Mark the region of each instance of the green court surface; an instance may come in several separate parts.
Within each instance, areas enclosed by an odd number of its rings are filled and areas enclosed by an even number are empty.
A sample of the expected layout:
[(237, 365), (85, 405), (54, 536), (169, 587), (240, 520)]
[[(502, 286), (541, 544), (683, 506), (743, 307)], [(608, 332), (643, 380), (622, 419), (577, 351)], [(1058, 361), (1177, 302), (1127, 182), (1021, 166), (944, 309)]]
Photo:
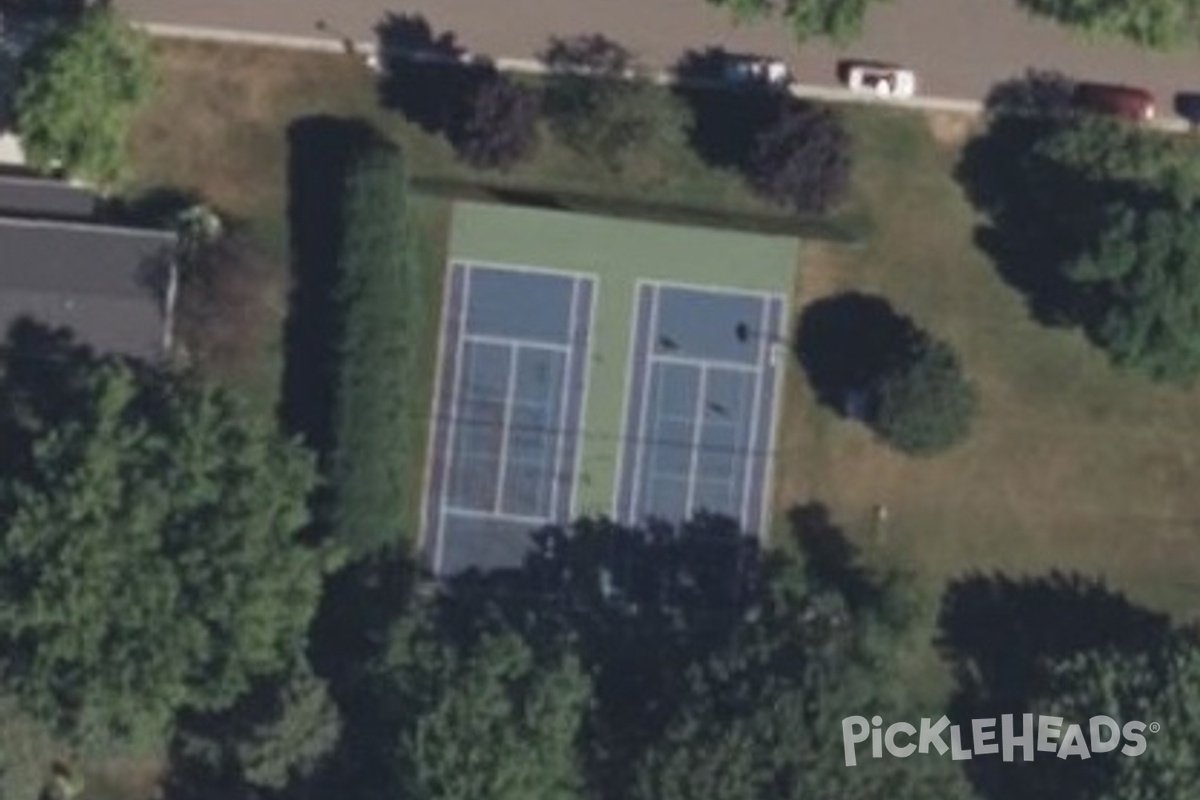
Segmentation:
[(797, 239), (591, 216), (477, 203), (455, 204), (449, 248), (450, 260), (586, 273), (595, 277), (597, 291), (587, 375), (576, 514), (611, 514), (622, 432), (622, 424), (633, 327), (635, 291), (639, 279), (775, 293), (790, 301), (797, 270), (800, 244)]

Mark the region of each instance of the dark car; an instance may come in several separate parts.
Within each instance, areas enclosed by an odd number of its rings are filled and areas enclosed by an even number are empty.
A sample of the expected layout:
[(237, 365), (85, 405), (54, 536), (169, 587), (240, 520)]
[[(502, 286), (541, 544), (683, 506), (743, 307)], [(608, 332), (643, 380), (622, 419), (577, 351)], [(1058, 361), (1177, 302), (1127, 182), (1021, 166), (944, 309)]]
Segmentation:
[(1146, 121), (1154, 118), (1156, 109), (1153, 95), (1145, 89), (1120, 85), (1095, 83), (1078, 83), (1075, 89), (1075, 104), (1085, 109), (1137, 121)]

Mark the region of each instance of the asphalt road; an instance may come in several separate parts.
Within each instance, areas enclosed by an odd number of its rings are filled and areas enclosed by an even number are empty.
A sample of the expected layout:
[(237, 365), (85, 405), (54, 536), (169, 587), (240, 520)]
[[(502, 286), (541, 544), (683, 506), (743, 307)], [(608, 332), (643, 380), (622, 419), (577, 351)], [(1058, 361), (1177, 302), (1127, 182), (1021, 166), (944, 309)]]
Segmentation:
[[(724, 13), (706, 6), (703, 0), (429, 0), (396, 7), (380, 0), (116, 0), (118, 6), (139, 21), (228, 29), (291, 36), (343, 36), (371, 42), (375, 25), (389, 14), (422, 14), (438, 33), (452, 33), (462, 46), (483, 56), (523, 58), (534, 56), (551, 36), (601, 32), (627, 45), (650, 67), (667, 67), (688, 49), (718, 44), (730, 50), (776, 56), (790, 63), (800, 83), (834, 84), (837, 60), (852, 56), (899, 62), (917, 71), (923, 95), (970, 100), (982, 99), (995, 82), (1024, 73), (1029, 68), (1056, 70), (1075, 78), (1117, 82), (1145, 87), (1156, 94), (1161, 114), (1169, 113), (1176, 91), (1200, 91), (1200, 52), (1148, 53), (1120, 43), (1092, 41), (1048, 23), (1032, 20), (1009, 0), (896, 0), (871, 12), (864, 37), (844, 52), (824, 43), (796, 44), (781, 23), (734, 27)], [(328, 22), (327, 34), (317, 29), (317, 20)]]

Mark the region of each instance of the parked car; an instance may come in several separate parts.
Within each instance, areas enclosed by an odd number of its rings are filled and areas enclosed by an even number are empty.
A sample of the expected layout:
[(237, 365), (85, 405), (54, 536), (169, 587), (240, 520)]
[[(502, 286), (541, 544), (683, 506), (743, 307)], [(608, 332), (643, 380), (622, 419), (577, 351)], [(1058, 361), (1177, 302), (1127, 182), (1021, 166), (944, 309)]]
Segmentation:
[(1156, 112), (1154, 96), (1145, 89), (1114, 84), (1088, 83), (1084, 82), (1076, 85), (1074, 98), (1077, 106), (1095, 112), (1112, 115), (1136, 121), (1143, 121), (1153, 119)]
[(851, 91), (874, 94), (882, 98), (908, 98), (915, 94), (917, 86), (916, 76), (912, 70), (891, 64), (862, 61), (850, 61), (841, 63), (839, 70), (845, 83)]
[(779, 60), (749, 55), (730, 54), (725, 56), (721, 73), (724, 80), (732, 84), (778, 88), (784, 88), (791, 84), (793, 79), (790, 71), (786, 64)]

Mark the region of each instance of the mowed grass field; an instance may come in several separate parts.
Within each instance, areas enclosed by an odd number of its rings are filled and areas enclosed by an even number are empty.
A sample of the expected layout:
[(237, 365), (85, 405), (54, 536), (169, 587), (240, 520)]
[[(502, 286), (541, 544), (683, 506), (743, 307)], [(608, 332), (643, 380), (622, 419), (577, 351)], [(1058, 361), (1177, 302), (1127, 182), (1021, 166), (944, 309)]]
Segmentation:
[[(1047, 329), (1030, 320), (1021, 297), (1002, 281), (972, 238), (977, 219), (952, 176), (968, 125), (953, 118), (858, 110), (850, 114), (858, 141), (857, 188), (872, 213), (876, 233), (863, 249), (807, 246), (797, 306), (847, 289), (879, 294), (928, 329), (954, 343), (980, 390), (980, 413), (971, 439), (957, 451), (926, 461), (896, 456), (861, 427), (817, 406), (801, 373), (794, 367), (787, 378), (776, 499), (781, 508), (803, 500), (824, 501), (873, 560), (912, 567), (934, 589), (948, 578), (973, 572), (1039, 573), (1054, 569), (1098, 575), (1136, 600), (1192, 617), (1200, 604), (1200, 392), (1165, 388), (1119, 373), (1077, 332)], [(889, 508), (886, 524), (876, 520), (877, 505)]]

